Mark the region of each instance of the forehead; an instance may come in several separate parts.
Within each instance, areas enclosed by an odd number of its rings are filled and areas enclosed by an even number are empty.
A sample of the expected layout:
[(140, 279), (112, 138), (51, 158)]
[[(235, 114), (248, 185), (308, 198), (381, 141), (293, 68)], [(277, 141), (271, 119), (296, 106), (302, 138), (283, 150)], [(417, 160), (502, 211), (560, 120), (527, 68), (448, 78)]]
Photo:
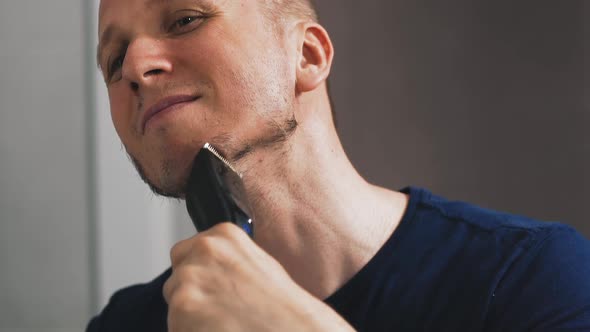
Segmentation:
[(276, 0), (100, 0), (98, 18), (98, 34), (97, 59), (99, 64), (103, 59), (103, 53), (113, 45), (119, 43), (124, 39), (133, 39), (135, 35), (143, 33), (158, 33), (166, 16), (172, 12), (187, 10), (196, 10), (217, 17), (223, 17), (220, 22), (234, 22), (231, 24), (242, 26), (236, 31), (243, 31), (243, 25), (247, 22), (255, 22), (259, 21), (263, 3)]
[(207, 9), (220, 9), (225, 10), (230, 7), (244, 7), (245, 5), (254, 3), (261, 0), (100, 0), (98, 21), (99, 25), (99, 32), (112, 23), (118, 21), (129, 23), (130, 20), (141, 18), (153, 11), (156, 11), (171, 5), (180, 5), (195, 6)]
[(247, 4), (269, 1), (270, 0), (100, 0), (99, 9), (99, 22), (103, 17), (112, 15), (113, 12), (119, 12), (124, 9), (148, 10), (176, 3), (181, 3), (197, 5), (216, 6), (226, 6), (230, 4), (238, 5), (238, 7), (242, 7)]

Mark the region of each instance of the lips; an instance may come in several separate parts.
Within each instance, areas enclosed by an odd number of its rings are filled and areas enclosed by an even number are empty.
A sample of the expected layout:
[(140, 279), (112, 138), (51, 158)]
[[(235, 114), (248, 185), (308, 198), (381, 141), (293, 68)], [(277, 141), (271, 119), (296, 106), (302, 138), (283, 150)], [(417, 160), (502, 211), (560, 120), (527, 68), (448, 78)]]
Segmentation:
[(157, 114), (161, 112), (166, 111), (172, 108), (173, 106), (185, 103), (188, 103), (197, 100), (200, 96), (188, 95), (177, 95), (167, 97), (160, 100), (147, 109), (143, 115), (141, 125), (142, 133), (145, 132), (145, 128), (147, 123)]

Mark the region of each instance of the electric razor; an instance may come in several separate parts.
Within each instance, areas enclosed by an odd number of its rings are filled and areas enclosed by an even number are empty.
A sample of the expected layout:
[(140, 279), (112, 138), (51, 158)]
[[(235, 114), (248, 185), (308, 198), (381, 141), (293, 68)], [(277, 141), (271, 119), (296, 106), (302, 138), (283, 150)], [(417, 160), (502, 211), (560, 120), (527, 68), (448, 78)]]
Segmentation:
[(253, 236), (253, 225), (248, 204), (243, 187), (242, 176), (211, 144), (206, 143), (196, 156), (194, 162), (187, 185), (185, 199), (187, 210), (194, 225), (198, 232), (204, 231), (221, 222), (232, 222), (244, 230), (249, 236)]

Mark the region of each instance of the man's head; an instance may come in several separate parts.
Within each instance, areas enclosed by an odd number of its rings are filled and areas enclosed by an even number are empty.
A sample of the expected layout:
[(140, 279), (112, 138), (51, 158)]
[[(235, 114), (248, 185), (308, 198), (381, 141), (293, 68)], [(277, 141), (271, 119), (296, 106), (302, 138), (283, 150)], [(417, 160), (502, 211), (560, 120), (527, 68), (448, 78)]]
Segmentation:
[(144, 179), (156, 193), (178, 197), (182, 196), (193, 158), (206, 141), (218, 146), (229, 158), (241, 157), (255, 150), (284, 142), (296, 130), (302, 96), (322, 89), (331, 67), (332, 47), (326, 32), (316, 23), (317, 17), (310, 2), (302, 0), (102, 0), (99, 17), (99, 45), (98, 60), (108, 88), (113, 123), (128, 153)]

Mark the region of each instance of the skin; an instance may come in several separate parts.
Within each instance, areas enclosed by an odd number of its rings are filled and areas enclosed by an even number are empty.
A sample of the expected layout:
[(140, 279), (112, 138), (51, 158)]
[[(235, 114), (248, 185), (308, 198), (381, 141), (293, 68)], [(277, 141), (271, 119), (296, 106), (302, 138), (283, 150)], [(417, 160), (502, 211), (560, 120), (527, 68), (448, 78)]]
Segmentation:
[[(168, 320), (169, 331), (270, 331), (279, 326), (286, 331), (344, 331), (352, 329), (340, 317), (321, 301), (342, 286), (370, 260), (397, 227), (408, 202), (405, 195), (369, 184), (356, 171), (346, 156), (334, 127), (325, 82), (330, 72), (334, 51), (328, 33), (318, 24), (305, 19), (291, 18), (272, 24), (263, 18), (259, 0), (177, 0), (171, 1), (137, 0), (102, 0), (99, 17), (99, 61), (108, 89), (112, 119), (118, 135), (146, 181), (158, 192), (169, 196), (182, 197), (192, 159), (205, 142), (212, 142), (244, 176), (244, 184), (256, 224), (253, 241), (234, 225), (224, 223), (177, 244), (171, 251), (173, 273), (163, 291), (170, 308)], [(200, 97), (153, 117), (143, 128), (141, 119), (151, 105), (172, 94)]]

